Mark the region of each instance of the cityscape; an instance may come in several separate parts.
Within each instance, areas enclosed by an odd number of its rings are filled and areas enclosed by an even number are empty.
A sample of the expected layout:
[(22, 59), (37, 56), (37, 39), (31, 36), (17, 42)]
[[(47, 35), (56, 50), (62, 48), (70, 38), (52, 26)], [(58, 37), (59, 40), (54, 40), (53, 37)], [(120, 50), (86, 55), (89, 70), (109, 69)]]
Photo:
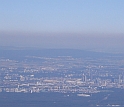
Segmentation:
[(124, 0), (0, 0), (0, 72), (0, 107), (124, 107), (124, 37)]
[(0, 61), (0, 92), (13, 92), (20, 93), (18, 92), (27, 93), (33, 93), (48, 92), (69, 93), (77, 93), (77, 95), (82, 96), (89, 96), (93, 93), (107, 92), (111, 92), (113, 88), (120, 89), (124, 89), (124, 61), (122, 57), (120, 56), (110, 56), (98, 58), (93, 58), (89, 57), (83, 58), (78, 58), (71, 56), (62, 56), (50, 57), (30, 56), (25, 56), (24, 60), (15, 60), (3, 58), (1, 56)]

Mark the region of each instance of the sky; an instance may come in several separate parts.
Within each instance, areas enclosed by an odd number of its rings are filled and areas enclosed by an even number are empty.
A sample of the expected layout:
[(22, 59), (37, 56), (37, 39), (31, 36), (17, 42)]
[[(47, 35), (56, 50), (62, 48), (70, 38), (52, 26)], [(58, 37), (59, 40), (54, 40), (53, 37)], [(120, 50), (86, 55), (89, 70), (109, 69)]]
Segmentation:
[(0, 0), (0, 46), (8, 46), (29, 47), (52, 48), (62, 48), (83, 49), (99, 51), (116, 51), (124, 52), (123, 48), (124, 44), (124, 0)]

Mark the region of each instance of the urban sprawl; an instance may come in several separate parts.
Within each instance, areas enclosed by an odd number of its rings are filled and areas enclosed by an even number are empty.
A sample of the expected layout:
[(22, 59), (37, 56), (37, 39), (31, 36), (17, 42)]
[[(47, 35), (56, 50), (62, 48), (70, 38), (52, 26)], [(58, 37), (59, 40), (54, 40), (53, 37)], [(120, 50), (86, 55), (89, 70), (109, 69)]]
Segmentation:
[(35, 93), (46, 92), (50, 92), (71, 93), (96, 93), (109, 90), (109, 89), (114, 88), (119, 88), (124, 89), (124, 60), (121, 58), (112, 57), (100, 58), (76, 58), (69, 56), (48, 57), (27, 56), (26, 56), (24, 60), (11, 60), (13, 59), (0, 58), (0, 92), (15, 92), (32, 93), (37, 92)]

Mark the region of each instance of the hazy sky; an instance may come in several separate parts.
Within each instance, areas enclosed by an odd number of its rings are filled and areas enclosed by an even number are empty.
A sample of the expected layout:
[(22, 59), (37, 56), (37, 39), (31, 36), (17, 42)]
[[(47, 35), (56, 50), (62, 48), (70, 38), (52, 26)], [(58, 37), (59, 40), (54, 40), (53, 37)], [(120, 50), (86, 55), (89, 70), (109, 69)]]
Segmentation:
[(24, 46), (29, 47), (54, 48), (68, 48), (87, 49), (104, 51), (105, 50), (123, 50), (124, 42), (124, 0), (0, 0), (0, 46)]

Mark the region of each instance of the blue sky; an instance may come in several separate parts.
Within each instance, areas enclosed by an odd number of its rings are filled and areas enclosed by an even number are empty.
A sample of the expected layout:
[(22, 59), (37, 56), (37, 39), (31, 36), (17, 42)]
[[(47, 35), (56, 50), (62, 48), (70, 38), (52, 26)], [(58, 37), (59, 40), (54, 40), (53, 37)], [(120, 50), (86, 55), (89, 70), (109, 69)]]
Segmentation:
[[(112, 49), (118, 48), (122, 49), (121, 45), (124, 45), (124, 9), (124, 0), (0, 0), (0, 46), (5, 46), (9, 45), (10, 46), (38, 46), (44, 48), (68, 48), (91, 49), (95, 49), (99, 50), (102, 47), (106, 48), (107, 46), (110, 51), (110, 47)], [(63, 42), (66, 41), (65, 43)]]

